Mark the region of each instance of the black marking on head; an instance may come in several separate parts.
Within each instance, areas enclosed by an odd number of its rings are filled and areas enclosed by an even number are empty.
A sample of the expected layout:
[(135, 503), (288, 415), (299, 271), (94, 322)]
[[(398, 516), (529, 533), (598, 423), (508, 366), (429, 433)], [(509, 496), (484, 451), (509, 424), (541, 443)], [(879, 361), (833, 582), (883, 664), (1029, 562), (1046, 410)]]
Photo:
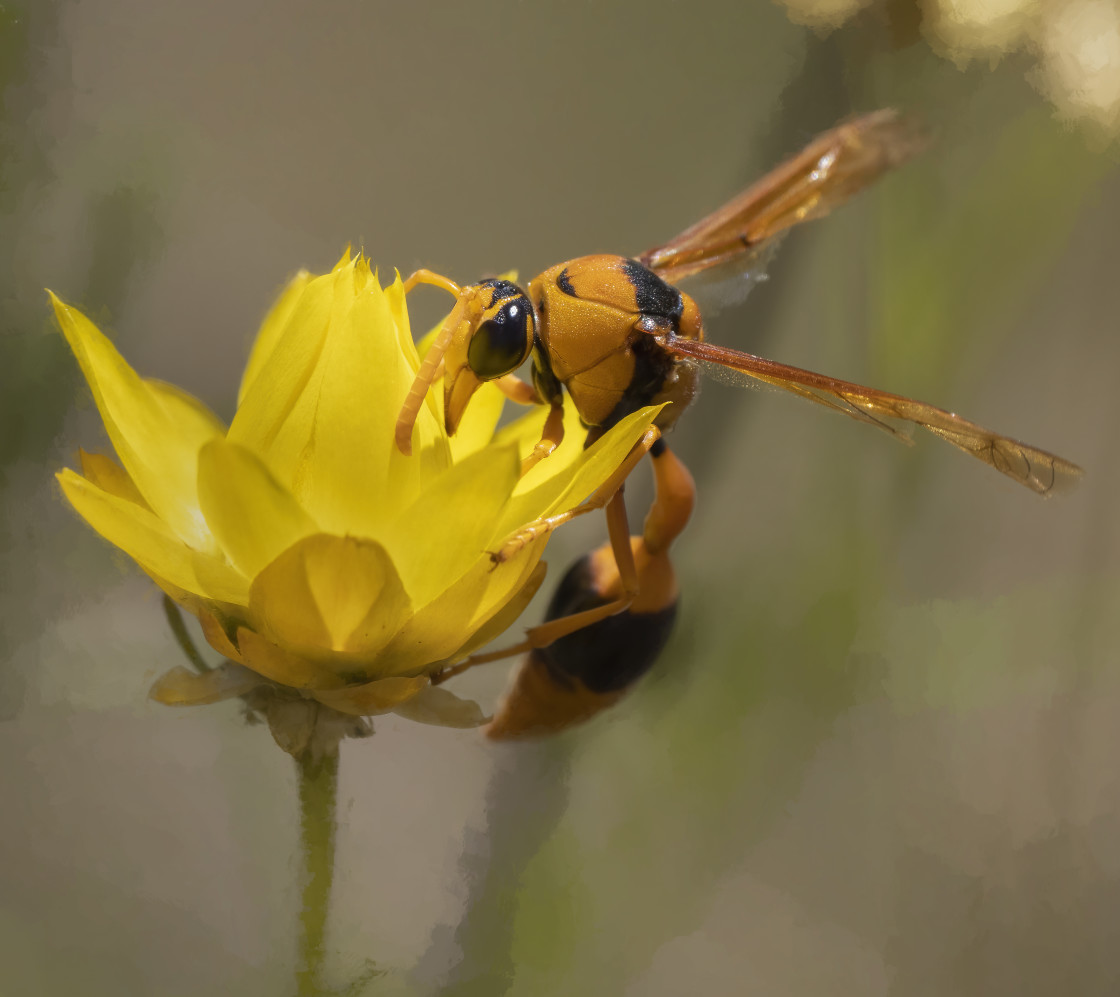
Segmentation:
[(492, 289), (491, 305), (504, 299), (518, 296), (524, 293), (517, 285), (510, 281), (499, 278), (491, 278), (479, 282), (477, 286)]
[(659, 437), (651, 446), (649, 452), (652, 458), (656, 458), (661, 457), (668, 447), (663, 437)]
[[(675, 602), (658, 611), (650, 613), (622, 612), (561, 638), (537, 652), (559, 684), (571, 688), (574, 679), (593, 692), (601, 694), (621, 690), (631, 685), (652, 667), (668, 639), (675, 621), (677, 606)], [(559, 584), (550, 602), (546, 618), (550, 620), (603, 605), (611, 601), (595, 590), (588, 556), (572, 565)]]
[(671, 319), (674, 331), (679, 330), (679, 321), (683, 312), (683, 300), (680, 292), (663, 280), (655, 273), (637, 261), (627, 259), (621, 265), (621, 269), (634, 288), (638, 311), (644, 314)]
[(556, 286), (565, 294), (574, 297), (578, 296), (576, 291), (571, 283), (568, 273), (567, 266), (556, 276)]

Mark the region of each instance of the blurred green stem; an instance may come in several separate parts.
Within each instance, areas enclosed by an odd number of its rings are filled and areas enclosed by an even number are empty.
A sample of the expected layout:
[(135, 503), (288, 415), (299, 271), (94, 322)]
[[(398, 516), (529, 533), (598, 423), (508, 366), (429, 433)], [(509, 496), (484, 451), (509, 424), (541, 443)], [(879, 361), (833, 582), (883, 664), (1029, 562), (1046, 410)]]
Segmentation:
[(336, 803), (339, 756), (336, 750), (321, 758), (315, 758), (307, 751), (297, 760), (301, 817), (301, 850), (303, 858), (303, 879), (300, 950), (296, 976), (298, 997), (311, 997), (322, 992), (320, 981), (324, 954), (324, 941), (333, 876), (336, 829)]
[[(299, 959), (296, 973), (297, 997), (313, 997), (323, 993), (321, 982), (325, 934), (333, 877), (336, 830), (336, 807), (339, 755), (337, 750), (329, 751), (322, 758), (307, 749), (297, 759), (299, 782), (301, 849), (303, 860), (303, 883), (300, 918), (301, 930)], [(191, 639), (177, 605), (165, 595), (163, 602), (165, 614), (178, 644), (197, 671), (203, 673), (210, 670)]]
[(169, 596), (163, 595), (163, 609), (167, 620), (178, 645), (197, 672), (201, 674), (211, 671), (210, 667), (201, 656), (191, 639), (179, 608)]

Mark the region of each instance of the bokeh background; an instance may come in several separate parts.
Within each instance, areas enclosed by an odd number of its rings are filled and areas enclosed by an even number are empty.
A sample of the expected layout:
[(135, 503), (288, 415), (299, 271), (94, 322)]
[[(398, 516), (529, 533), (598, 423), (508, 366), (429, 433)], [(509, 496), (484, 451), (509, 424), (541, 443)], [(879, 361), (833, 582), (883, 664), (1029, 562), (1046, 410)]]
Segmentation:
[[(373, 739), (343, 745), (337, 890), (329, 932), (336, 992), (358, 995), (1114, 994), (1120, 986), (1120, 517), (1119, 423), (1120, 185), (1105, 77), (1114, 61), (1105, 2), (1060, 65), (1085, 70), (1064, 92), (1048, 72), (1060, 43), (1044, 19), (1006, 45), (958, 46), (933, 17), (968, 3), (832, 3), (824, 16), (717, 0), (564, 4), (79, 0), (0, 2), (0, 419), (0, 573), (0, 991), (16, 995), (282, 994), (291, 987), (298, 901), (295, 770), (261, 727), (245, 727), (234, 704), (174, 712), (145, 699), (152, 678), (179, 660), (152, 584), (64, 506), (52, 472), (105, 440), (88, 393), (47, 312), (46, 285), (102, 323), (140, 373), (176, 381), (229, 418), (249, 340), (276, 290), (300, 266), (323, 271), (353, 242), (387, 270), (429, 266), (463, 281), (516, 266), (526, 277), (562, 259), (595, 251), (635, 253), (693, 222), (820, 130), (854, 111), (897, 105), (928, 121), (937, 141), (923, 159), (834, 215), (788, 237), (767, 281), (739, 305), (698, 294), (713, 340), (936, 402), (1079, 461), (1088, 471), (1078, 493), (1046, 502), (929, 438), (913, 449), (792, 399), (709, 384), (672, 439), (701, 486), (695, 519), (675, 550), (684, 593), (679, 630), (654, 674), (613, 713), (550, 743), (492, 746), (475, 734), (379, 720)], [(597, 516), (557, 535), (547, 557), (556, 571), (604, 538)], [(501, 663), (463, 677), (456, 690), (492, 705), (507, 679)], [(627, 494), (636, 521), (649, 494), (644, 468)], [(422, 291), (417, 329), (444, 303)]]

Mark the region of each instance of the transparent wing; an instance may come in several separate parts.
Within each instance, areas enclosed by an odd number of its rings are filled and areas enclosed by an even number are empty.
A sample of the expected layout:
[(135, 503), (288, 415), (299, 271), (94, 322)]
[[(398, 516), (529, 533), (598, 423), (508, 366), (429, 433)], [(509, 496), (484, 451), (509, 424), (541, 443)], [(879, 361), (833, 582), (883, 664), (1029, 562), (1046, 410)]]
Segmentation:
[(716, 345), (677, 338), (658, 339), (662, 346), (676, 356), (713, 366), (717, 377), (730, 370), (744, 376), (747, 383), (760, 383), (787, 391), (877, 427), (906, 442), (911, 442), (911, 431), (914, 426), (922, 427), (1037, 493), (1046, 496), (1075, 486), (1084, 472), (1077, 465), (1056, 455), (989, 430), (947, 411), (925, 403), (808, 371)]
[(784, 162), (731, 201), (663, 245), (647, 251), (638, 259), (671, 283), (738, 258), (742, 268), (749, 270), (757, 266), (768, 240), (800, 222), (821, 217), (890, 170), (906, 162), (924, 148), (927, 140), (915, 124), (889, 108), (846, 121), (816, 138), (796, 156)]
[(696, 274), (690, 281), (688, 289), (691, 295), (702, 299), (706, 311), (713, 307), (719, 309), (740, 305), (756, 285), (769, 280), (768, 270), (784, 238), (785, 233), (780, 233), (757, 246), (750, 254), (731, 257), (722, 264), (717, 264)]

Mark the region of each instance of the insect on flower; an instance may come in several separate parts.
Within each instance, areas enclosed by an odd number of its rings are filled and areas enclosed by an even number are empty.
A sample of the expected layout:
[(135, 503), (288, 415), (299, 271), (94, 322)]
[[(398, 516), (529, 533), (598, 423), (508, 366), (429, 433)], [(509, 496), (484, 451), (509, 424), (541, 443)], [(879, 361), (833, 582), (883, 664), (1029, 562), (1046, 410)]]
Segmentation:
[[(516, 402), (549, 407), (543, 434), (521, 465), (524, 474), (554, 451), (563, 436), (564, 390), (587, 428), (586, 446), (642, 405), (665, 406), (616, 472), (578, 507), (524, 525), (491, 554), (496, 565), (573, 517), (605, 507), (610, 542), (573, 566), (560, 584), (543, 624), (529, 629), (525, 641), (506, 650), (470, 658), (444, 673), (445, 678), (485, 661), (530, 652), (487, 732), (497, 738), (562, 729), (612, 704), (652, 665), (671, 631), (678, 591), (667, 550), (689, 519), (695, 490), (687, 470), (668, 450), (663, 436), (694, 398), (701, 368), (787, 391), (909, 441), (913, 426), (922, 427), (1044, 497), (1074, 484), (1083, 472), (1066, 459), (984, 428), (942, 408), (705, 342), (700, 309), (674, 282), (719, 267), (758, 268), (787, 228), (823, 215), (918, 152), (925, 143), (911, 124), (892, 110), (882, 110), (837, 125), (718, 210), (664, 244), (634, 257), (591, 255), (556, 264), (522, 287), (503, 279), (462, 286), (424, 269), (405, 281), (406, 292), (423, 283), (441, 287), (455, 297), (455, 305), (425, 357), (399, 417), (396, 436), (400, 451), (410, 454), (413, 424), (429, 389), (443, 371), (445, 427), (453, 435), (474, 392), (487, 380)], [(623, 497), (624, 480), (648, 452), (653, 459), (656, 495), (641, 537), (631, 537)], [(531, 385), (512, 373), (531, 356)]]
[(75, 308), (54, 299), (58, 322), (84, 373), (117, 457), (83, 453), (81, 473), (66, 468), (57, 475), (64, 495), (91, 527), (134, 559), (175, 603), (197, 616), (207, 641), (226, 661), (199, 674), (179, 666), (159, 677), (151, 696), (168, 705), (202, 704), (235, 697), (251, 698), (281, 745), (295, 755), (335, 750), (338, 737), (367, 729), (364, 718), (390, 712), (428, 723), (474, 727), (487, 719), (479, 706), (431, 684), (430, 678), (494, 639), (518, 618), (543, 578), (543, 535), (495, 568), (485, 552), (521, 525), (576, 505), (606, 480), (646, 430), (656, 409), (640, 410), (617, 424), (592, 448), (565, 447), (530, 480), (521, 480), (518, 454), (538, 437), (533, 413), (494, 434), (504, 397), (493, 386), (481, 389), (451, 440), (435, 398), (416, 418), (417, 457), (404, 458), (393, 443), (396, 419), (419, 367), (400, 279), (383, 288), (367, 259), (347, 253), (327, 275), (300, 273), (291, 280), (261, 326), (244, 373), (236, 413), (228, 427), (187, 392), (135, 372), (109, 339)]

